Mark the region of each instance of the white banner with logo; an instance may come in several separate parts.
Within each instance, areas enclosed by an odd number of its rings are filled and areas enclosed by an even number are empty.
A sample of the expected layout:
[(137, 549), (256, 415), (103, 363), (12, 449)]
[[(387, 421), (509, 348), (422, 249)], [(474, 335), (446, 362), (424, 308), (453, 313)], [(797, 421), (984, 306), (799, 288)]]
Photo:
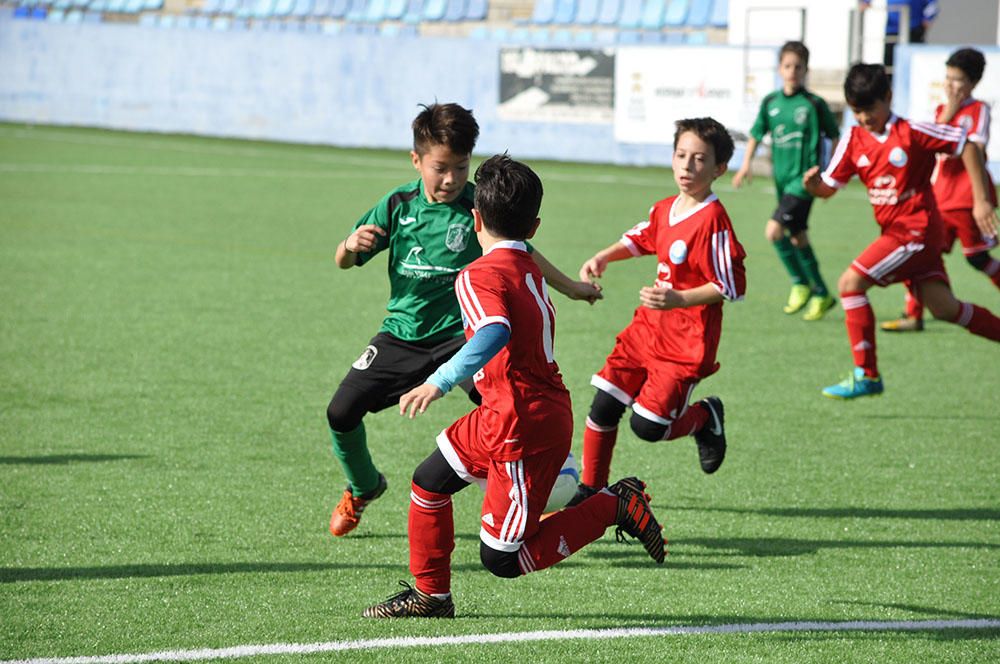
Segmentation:
[(613, 49), (539, 49), (526, 47), (500, 49), (500, 99), (497, 111), (499, 117), (505, 120), (564, 123), (611, 123), (612, 117), (614, 62), (615, 55)]
[(751, 127), (763, 96), (777, 88), (776, 73), (777, 49), (768, 47), (719, 47), (679, 46), (675, 47), (622, 47), (618, 49), (615, 64), (614, 129), (615, 140), (628, 143), (657, 144), (672, 144), (676, 119), (711, 116), (730, 129), (745, 134)]

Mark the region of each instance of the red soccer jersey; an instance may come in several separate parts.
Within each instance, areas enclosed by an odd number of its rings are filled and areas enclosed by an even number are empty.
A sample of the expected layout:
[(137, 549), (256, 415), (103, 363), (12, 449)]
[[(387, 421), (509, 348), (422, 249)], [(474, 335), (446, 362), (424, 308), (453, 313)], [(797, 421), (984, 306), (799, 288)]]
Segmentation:
[[(494, 245), (489, 252), (466, 267), (458, 276), (455, 288), (462, 312), (466, 337), (470, 338), (481, 326), (499, 322), (510, 329), (510, 341), (473, 378), (482, 397), (479, 437), (493, 460), (511, 461), (556, 447), (565, 447), (567, 435), (572, 435), (572, 416), (570, 399), (553, 356), (555, 310), (548, 296), (546, 283), (523, 242), (504, 241)], [(555, 428), (565, 435), (552, 435)]]
[[(731, 222), (721, 202), (713, 193), (697, 207), (681, 215), (673, 213), (678, 196), (669, 197), (654, 204), (649, 213), (649, 220), (637, 225), (622, 236), (621, 241), (635, 256), (655, 254), (659, 260), (655, 285), (685, 291), (711, 282), (727, 301), (744, 298), (746, 283), (744, 265), (745, 251), (736, 238)], [(690, 366), (697, 375), (704, 377), (717, 370), (716, 355), (721, 333), (722, 307), (721, 303), (666, 310), (656, 310), (641, 306), (636, 309), (631, 327), (645, 330), (648, 341), (648, 358), (656, 361), (666, 361)]]
[(822, 178), (827, 185), (839, 189), (846, 185), (852, 175), (857, 174), (868, 190), (869, 200), (873, 207), (876, 220), (884, 231), (890, 224), (903, 223), (916, 242), (924, 239), (932, 214), (936, 218), (936, 208), (930, 180), (937, 153), (959, 154), (965, 142), (965, 132), (960, 128), (929, 123), (913, 122), (891, 115), (883, 134), (875, 135), (859, 126), (852, 127), (850, 132), (840, 141)]
[[(940, 210), (971, 210), (973, 203), (973, 193), (970, 179), (960, 158), (952, 156), (939, 155), (936, 170), (932, 179), (934, 195)], [(985, 147), (989, 141), (990, 107), (984, 102), (970, 98), (966, 100), (947, 124), (964, 129), (967, 133), (967, 140), (977, 143)], [(991, 179), (989, 193), (993, 206), (997, 205), (995, 189)], [(945, 106), (940, 104), (935, 111), (935, 118), (940, 118)]]

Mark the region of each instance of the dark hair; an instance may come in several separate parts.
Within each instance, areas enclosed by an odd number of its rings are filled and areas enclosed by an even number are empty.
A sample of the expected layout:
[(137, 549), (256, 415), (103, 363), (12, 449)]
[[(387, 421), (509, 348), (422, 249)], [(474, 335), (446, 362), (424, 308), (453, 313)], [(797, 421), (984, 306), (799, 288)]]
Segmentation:
[(713, 148), (716, 164), (727, 164), (734, 153), (734, 143), (731, 136), (722, 124), (710, 117), (698, 118), (684, 119), (676, 121), (676, 131), (674, 137), (674, 144), (676, 148), (680, 135), (689, 131), (695, 134), (702, 140), (710, 144)]
[(808, 67), (809, 55), (809, 49), (800, 41), (787, 41), (781, 48), (779, 52), (779, 64), (786, 53), (792, 53), (798, 56), (804, 65)]
[(951, 54), (946, 63), (946, 66), (953, 67), (960, 69), (973, 83), (977, 83), (981, 80), (986, 63), (983, 53), (976, 49), (972, 48), (962, 48)]
[(844, 95), (849, 106), (862, 109), (871, 107), (878, 101), (886, 98), (890, 92), (890, 81), (883, 64), (871, 64), (857, 63), (850, 68), (844, 82)]
[(474, 205), (482, 216), (484, 226), (495, 236), (516, 240), (523, 240), (531, 233), (540, 208), (543, 192), (541, 180), (533, 170), (523, 163), (513, 160), (505, 153), (491, 157), (480, 164), (475, 173), (475, 186)]
[(443, 145), (457, 155), (471, 155), (479, 135), (479, 127), (470, 110), (453, 103), (440, 104), (436, 103), (429, 105), (421, 105), (423, 109), (412, 122), (413, 137), (413, 149), (419, 155), (423, 155), (434, 145)]

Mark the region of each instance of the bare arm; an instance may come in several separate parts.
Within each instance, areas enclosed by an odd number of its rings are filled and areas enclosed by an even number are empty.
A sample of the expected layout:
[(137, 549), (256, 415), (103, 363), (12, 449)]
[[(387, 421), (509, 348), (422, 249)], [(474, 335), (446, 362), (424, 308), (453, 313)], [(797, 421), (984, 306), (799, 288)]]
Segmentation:
[(616, 242), (596, 254), (582, 265), (579, 273), (581, 280), (592, 282), (594, 279), (602, 276), (607, 266), (610, 262), (631, 258), (632, 254), (626, 246), (620, 242)]
[(983, 148), (973, 142), (967, 141), (961, 153), (961, 158), (969, 177), (973, 192), (973, 217), (981, 233), (986, 237), (996, 237), (999, 223), (994, 209), (988, 195), (988, 188), (990, 184), (985, 165)]
[(675, 290), (671, 288), (653, 287), (643, 287), (640, 291), (640, 301), (643, 306), (653, 309), (668, 309), (683, 308), (722, 302), (724, 298), (717, 288), (710, 282), (694, 288), (685, 290)]
[(336, 264), (342, 269), (347, 269), (357, 265), (357, 254), (370, 252), (377, 245), (377, 235), (386, 236), (386, 231), (377, 225), (367, 224), (359, 227), (337, 246), (335, 257)]
[(584, 280), (574, 281), (550, 262), (535, 248), (532, 255), (542, 274), (548, 284), (561, 293), (573, 300), (584, 300), (592, 304), (603, 297), (600, 286)]
[(816, 197), (824, 199), (831, 197), (837, 192), (837, 189), (828, 185), (820, 178), (820, 166), (814, 166), (804, 173), (803, 178), (803, 186), (807, 192)]
[(751, 164), (753, 156), (759, 143), (752, 135), (748, 140), (747, 145), (742, 164), (732, 178), (732, 187), (739, 189), (744, 181), (749, 185), (752, 181)]

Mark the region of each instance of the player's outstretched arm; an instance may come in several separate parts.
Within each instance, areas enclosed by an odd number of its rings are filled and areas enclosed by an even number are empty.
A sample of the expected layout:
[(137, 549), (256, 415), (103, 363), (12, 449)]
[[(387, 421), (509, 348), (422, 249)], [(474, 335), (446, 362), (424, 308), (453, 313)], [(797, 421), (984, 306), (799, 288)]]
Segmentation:
[(837, 189), (826, 184), (822, 179), (820, 175), (820, 166), (814, 166), (803, 174), (803, 187), (812, 195), (816, 197), (825, 199), (834, 195), (837, 191)]
[(603, 297), (600, 286), (585, 280), (581, 281), (575, 281), (570, 277), (562, 272), (542, 255), (537, 249), (531, 254), (547, 283), (556, 290), (572, 300), (583, 300), (592, 304)]
[(978, 144), (968, 140), (962, 150), (961, 157), (969, 177), (973, 192), (973, 216), (978, 228), (984, 237), (996, 237), (998, 229), (998, 218), (988, 195), (988, 188), (991, 184), (987, 175), (984, 158), (984, 151)]
[(751, 136), (748, 140), (745, 154), (741, 165), (732, 178), (732, 186), (737, 189), (741, 187), (744, 182), (751, 184), (752, 180), (751, 165), (752, 159), (758, 145), (758, 141)]
[(692, 289), (680, 290), (663, 287), (643, 287), (640, 291), (640, 303), (647, 308), (656, 309), (676, 309), (722, 302), (724, 298), (717, 288), (712, 283), (707, 283)]
[(581, 280), (586, 282), (593, 283), (593, 280), (602, 276), (607, 266), (610, 262), (631, 258), (632, 254), (626, 246), (620, 242), (617, 242), (600, 251), (582, 265), (579, 274)]
[(357, 264), (357, 254), (370, 252), (377, 246), (378, 236), (385, 236), (387, 232), (382, 228), (373, 224), (367, 224), (359, 227), (338, 245), (335, 256), (335, 263), (342, 269), (347, 269)]

